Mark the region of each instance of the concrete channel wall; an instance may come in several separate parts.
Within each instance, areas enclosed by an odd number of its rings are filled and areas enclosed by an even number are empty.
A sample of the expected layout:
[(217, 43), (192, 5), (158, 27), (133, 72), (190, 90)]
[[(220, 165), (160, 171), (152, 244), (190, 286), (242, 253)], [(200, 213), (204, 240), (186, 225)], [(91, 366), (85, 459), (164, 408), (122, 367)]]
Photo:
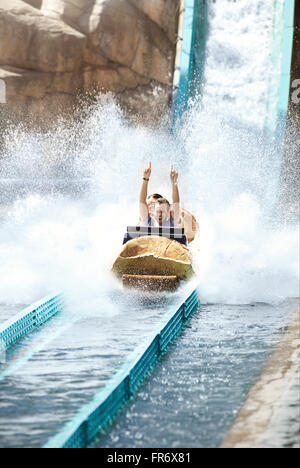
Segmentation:
[(290, 325), (283, 338), (266, 367), (258, 382), (252, 387), (247, 400), (239, 414), (235, 423), (225, 438), (221, 448), (282, 448), (287, 447), (300, 448), (300, 385), (299, 376), (300, 340), (300, 307), (295, 313)]

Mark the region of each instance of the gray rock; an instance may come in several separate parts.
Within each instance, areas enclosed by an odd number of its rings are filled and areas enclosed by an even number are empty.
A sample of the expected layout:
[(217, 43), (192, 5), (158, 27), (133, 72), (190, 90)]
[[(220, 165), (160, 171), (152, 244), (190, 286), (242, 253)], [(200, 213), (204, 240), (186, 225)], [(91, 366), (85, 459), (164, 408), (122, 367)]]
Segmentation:
[[(56, 115), (60, 106), (66, 114), (72, 109), (78, 92), (86, 92), (95, 88), (114, 93), (125, 108), (152, 120), (155, 112), (155, 119), (164, 113), (168, 105), (171, 93), (176, 44), (174, 39), (176, 35), (179, 0), (25, 0), (0, 0), (0, 79), (5, 81), (7, 89), (7, 104), (14, 110), (22, 109), (37, 120), (51, 115), (52, 109)], [(57, 107), (58, 103), (64, 104)]]

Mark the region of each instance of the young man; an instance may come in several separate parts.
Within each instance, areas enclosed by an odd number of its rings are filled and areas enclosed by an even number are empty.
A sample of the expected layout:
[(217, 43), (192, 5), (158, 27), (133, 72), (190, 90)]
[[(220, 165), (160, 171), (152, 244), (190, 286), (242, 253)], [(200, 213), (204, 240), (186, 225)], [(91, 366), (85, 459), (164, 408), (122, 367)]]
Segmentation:
[(142, 187), (140, 194), (140, 220), (139, 224), (143, 226), (177, 227), (180, 227), (181, 223), (180, 206), (180, 200), (178, 186), (178, 172), (174, 170), (174, 166), (171, 166), (170, 176), (172, 187), (172, 209), (168, 200), (162, 197), (158, 194), (154, 194), (147, 197), (148, 185), (151, 175), (151, 161), (148, 167), (144, 170)]

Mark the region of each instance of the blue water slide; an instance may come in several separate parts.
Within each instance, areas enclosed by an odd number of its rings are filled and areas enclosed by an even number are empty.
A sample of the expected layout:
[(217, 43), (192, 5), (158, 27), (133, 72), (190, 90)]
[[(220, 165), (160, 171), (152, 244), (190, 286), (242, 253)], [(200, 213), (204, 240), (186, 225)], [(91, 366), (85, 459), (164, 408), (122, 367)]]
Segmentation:
[(273, 139), (278, 143), (282, 142), (284, 137), (286, 122), (289, 100), (291, 73), (292, 55), (293, 49), (294, 27), (295, 0), (273, 0), (273, 16), (272, 39), (272, 48), (270, 58), (269, 81), (266, 111), (265, 126), (265, 134)]
[(175, 120), (182, 115), (187, 108), (189, 99), (201, 95), (202, 91), (204, 70), (206, 54), (207, 22), (208, 24), (208, 4), (207, 0), (182, 0), (180, 9), (177, 50), (176, 57), (174, 78), (173, 109)]

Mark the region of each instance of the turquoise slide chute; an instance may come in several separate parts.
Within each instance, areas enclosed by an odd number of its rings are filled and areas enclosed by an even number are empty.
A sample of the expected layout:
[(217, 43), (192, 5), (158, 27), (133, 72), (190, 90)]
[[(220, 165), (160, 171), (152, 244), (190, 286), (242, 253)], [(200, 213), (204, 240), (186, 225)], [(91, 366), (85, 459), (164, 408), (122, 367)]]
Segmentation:
[(288, 108), (291, 76), (291, 69), (294, 33), (294, 24), (295, 0), (273, 0), (273, 26), (272, 49), (270, 59), (269, 84), (267, 100), (265, 124), (265, 131), (268, 136), (275, 139), (278, 142), (282, 141), (284, 135)]
[(181, 116), (186, 109), (189, 99), (201, 95), (202, 90), (206, 51), (207, 26), (208, 18), (208, 7), (207, 0), (182, 0), (179, 22), (178, 42), (174, 78), (173, 111), (176, 119)]

